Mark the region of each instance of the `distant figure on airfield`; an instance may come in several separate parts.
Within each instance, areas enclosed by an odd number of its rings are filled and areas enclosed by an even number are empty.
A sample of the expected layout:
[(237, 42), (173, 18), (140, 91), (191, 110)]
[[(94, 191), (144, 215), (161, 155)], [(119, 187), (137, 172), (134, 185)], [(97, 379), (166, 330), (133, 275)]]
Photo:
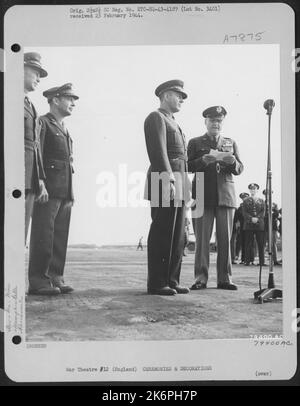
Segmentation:
[(141, 236), (138, 243), (137, 250), (141, 249), (143, 252), (143, 243), (142, 245), (143, 236)]

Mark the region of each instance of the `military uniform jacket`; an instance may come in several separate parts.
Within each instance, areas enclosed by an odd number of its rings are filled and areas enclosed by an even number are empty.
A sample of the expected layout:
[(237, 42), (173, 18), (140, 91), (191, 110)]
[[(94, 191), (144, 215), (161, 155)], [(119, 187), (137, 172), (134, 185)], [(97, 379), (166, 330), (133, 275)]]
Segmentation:
[(242, 202), (236, 211), (235, 216), (236, 214), (237, 219), (240, 223), (240, 229), (243, 230), (244, 221), (243, 208), (243, 204)]
[(151, 193), (151, 173), (166, 174), (170, 182), (174, 180), (176, 192), (175, 200), (189, 200), (189, 182), (187, 174), (187, 151), (185, 137), (180, 128), (170, 113), (160, 108), (156, 111), (152, 112), (146, 119), (144, 125), (145, 138), (147, 150), (150, 162), (150, 166), (148, 170), (145, 192), (145, 198), (149, 200), (154, 197)]
[[(243, 205), (244, 226), (244, 230), (249, 230), (264, 231), (265, 204), (264, 200), (260, 198), (256, 199), (253, 199), (252, 197), (248, 197), (244, 200)], [(251, 220), (254, 217), (258, 218), (258, 222), (254, 224)]]
[(56, 198), (68, 200), (73, 200), (72, 173), (74, 172), (72, 162), (73, 162), (72, 151), (72, 140), (67, 130), (62, 128), (51, 113), (49, 113), (41, 117), (42, 128), (40, 137), (41, 141), (41, 149), (46, 177), (45, 184), (47, 190), (50, 198)]
[(32, 192), (37, 193), (39, 192), (39, 179), (45, 179), (45, 173), (44, 173), (42, 160), (40, 148), (40, 136), (41, 124), (39, 118), (35, 109), (32, 103), (30, 103), (25, 97), (24, 104), (24, 135), (25, 157), (25, 189), (30, 189)]
[[(280, 217), (279, 210), (277, 209), (272, 208), (272, 230), (275, 231), (279, 231), (280, 229)], [(266, 206), (265, 215), (265, 220), (264, 218), (265, 225), (265, 229), (267, 232), (268, 228), (268, 211), (267, 204), (265, 201), (265, 208)]]
[[(243, 170), (243, 165), (240, 160), (237, 145), (233, 139), (219, 136), (218, 141), (212, 140), (206, 133), (205, 135), (193, 138), (189, 141), (188, 148), (188, 167), (190, 172), (195, 173), (193, 181), (193, 198), (196, 198), (196, 181), (198, 185), (201, 181), (201, 174), (196, 172), (204, 172), (204, 207), (214, 207), (221, 206), (233, 208), (237, 207), (234, 183), (233, 175), (239, 175)], [(211, 149), (215, 149), (223, 152), (230, 152), (236, 157), (236, 162), (232, 165), (222, 166), (217, 163), (208, 165), (204, 164), (202, 157), (210, 152)]]

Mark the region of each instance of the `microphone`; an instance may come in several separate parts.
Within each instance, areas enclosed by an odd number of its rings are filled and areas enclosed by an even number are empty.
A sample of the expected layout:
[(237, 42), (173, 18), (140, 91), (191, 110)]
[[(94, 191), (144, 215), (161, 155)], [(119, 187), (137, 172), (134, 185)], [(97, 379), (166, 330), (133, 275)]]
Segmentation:
[(275, 105), (275, 104), (274, 100), (270, 99), (269, 99), (265, 101), (263, 107), (267, 110), (267, 114), (269, 115), (271, 114), (273, 109)]

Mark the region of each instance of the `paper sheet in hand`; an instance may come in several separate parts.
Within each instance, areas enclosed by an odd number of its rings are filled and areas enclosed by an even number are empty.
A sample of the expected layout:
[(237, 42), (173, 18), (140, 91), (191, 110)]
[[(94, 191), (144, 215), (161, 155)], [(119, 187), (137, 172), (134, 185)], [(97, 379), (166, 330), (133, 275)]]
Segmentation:
[(224, 158), (228, 156), (230, 156), (233, 154), (230, 152), (224, 152), (212, 149), (210, 149), (209, 155), (210, 155), (216, 158), (216, 161), (223, 161)]

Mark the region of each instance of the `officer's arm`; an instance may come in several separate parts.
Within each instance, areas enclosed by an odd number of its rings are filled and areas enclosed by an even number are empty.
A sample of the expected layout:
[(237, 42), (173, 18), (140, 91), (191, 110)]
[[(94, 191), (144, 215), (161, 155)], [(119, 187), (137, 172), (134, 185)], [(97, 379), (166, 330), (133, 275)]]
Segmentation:
[(207, 165), (203, 162), (202, 156), (197, 156), (196, 152), (195, 143), (193, 139), (191, 139), (188, 144), (187, 152), (188, 158), (188, 171), (193, 173), (198, 172), (204, 172)]
[(45, 139), (45, 123), (41, 120), (40, 119), (41, 129), (40, 127), (41, 130), (39, 134), (39, 140), (38, 157), (39, 163), (40, 169), (39, 167), (40, 172), (39, 179), (39, 186), (40, 190), (38, 196), (36, 197), (36, 201), (43, 204), (47, 202), (49, 198), (47, 190), (45, 186), (45, 182), (46, 177), (43, 166), (43, 155)]
[(38, 155), (39, 174), (39, 178), (40, 180), (44, 180), (47, 178), (46, 177), (43, 164), (43, 156), (45, 137), (45, 125), (42, 119), (39, 119), (40, 125), (40, 131), (38, 135), (39, 140)]
[(243, 164), (240, 159), (239, 153), (237, 145), (235, 141), (233, 141), (233, 154), (235, 158), (235, 162), (231, 165), (227, 166), (226, 169), (227, 170), (231, 173), (235, 175), (240, 175), (242, 172), (244, 168)]
[(153, 112), (145, 119), (144, 127), (146, 143), (147, 150), (151, 165), (152, 172), (163, 172), (168, 173), (171, 181), (175, 181), (175, 178), (171, 168), (167, 152), (167, 145), (166, 126), (164, 120), (158, 112)]

